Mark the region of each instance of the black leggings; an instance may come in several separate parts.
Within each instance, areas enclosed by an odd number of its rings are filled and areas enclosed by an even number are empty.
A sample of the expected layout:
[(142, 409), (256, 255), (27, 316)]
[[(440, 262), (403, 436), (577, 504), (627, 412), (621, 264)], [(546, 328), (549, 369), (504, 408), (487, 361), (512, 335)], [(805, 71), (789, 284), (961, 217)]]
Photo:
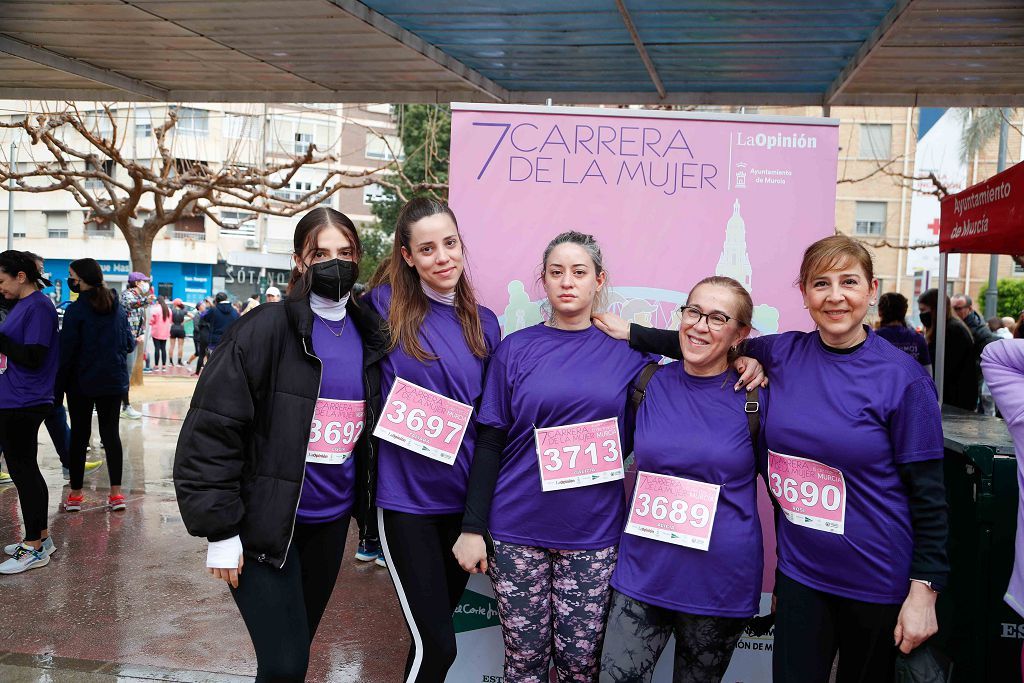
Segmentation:
[(305, 681), (311, 643), (335, 585), (343, 557), (349, 519), (347, 515), (337, 521), (319, 524), (296, 523), (291, 544), (283, 567), (279, 569), (246, 557), (237, 589), (230, 589), (248, 630), (255, 649), (258, 667), (255, 681), (282, 683)]
[(207, 359), (208, 349), (208, 345), (196, 341), (196, 353), (198, 360), (196, 370), (196, 374), (200, 373)]
[(893, 634), (902, 605), (868, 603), (823, 592), (806, 586), (777, 571), (775, 593), (777, 601), (773, 655), (773, 682), (778, 683), (825, 683), (829, 681), (835, 654), (839, 652), (837, 683), (884, 683), (893, 679), (896, 653)]
[(42, 531), (47, 528), (48, 492), (47, 485), (39, 469), (37, 460), (38, 448), (37, 439), (40, 425), (52, 410), (52, 404), (48, 403), (44, 405), (13, 409), (0, 409), (0, 443), (7, 463), (8, 471), (17, 489), (25, 526), (25, 541), (40, 541)]
[(153, 339), (154, 347), (154, 358), (153, 363), (154, 367), (160, 365), (167, 365), (167, 339)]
[(122, 481), (123, 452), (119, 434), (119, 415), (121, 404), (121, 396), (90, 397), (68, 391), (67, 396), (71, 427), (71, 443), (69, 455), (70, 485), (71, 490), (80, 490), (83, 486), (87, 447), (91, 437), (93, 407), (96, 409), (100, 436), (105, 449), (107, 468), (111, 486), (120, 486)]
[(419, 515), (379, 509), (378, 516), (380, 540), (408, 627), (412, 635), (412, 644), (407, 658), (405, 680), (409, 683), (443, 683), (456, 657), (456, 640), (452, 617), (466, 587), (469, 577), (454, 558), (452, 548), (461, 533), (462, 514)]

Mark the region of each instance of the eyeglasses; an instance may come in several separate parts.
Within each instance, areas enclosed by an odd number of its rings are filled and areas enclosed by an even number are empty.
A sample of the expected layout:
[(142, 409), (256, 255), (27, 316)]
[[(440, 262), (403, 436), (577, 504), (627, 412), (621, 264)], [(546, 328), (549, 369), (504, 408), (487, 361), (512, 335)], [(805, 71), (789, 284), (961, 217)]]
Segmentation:
[(684, 306), (679, 309), (682, 321), (689, 325), (695, 325), (699, 323), (702, 318), (706, 318), (709, 329), (716, 331), (720, 330), (733, 318), (727, 315), (718, 312), (704, 313), (697, 308), (692, 306)]
[(968, 308), (970, 308), (965, 304), (961, 305), (954, 305), (952, 308), (955, 310), (962, 310)]

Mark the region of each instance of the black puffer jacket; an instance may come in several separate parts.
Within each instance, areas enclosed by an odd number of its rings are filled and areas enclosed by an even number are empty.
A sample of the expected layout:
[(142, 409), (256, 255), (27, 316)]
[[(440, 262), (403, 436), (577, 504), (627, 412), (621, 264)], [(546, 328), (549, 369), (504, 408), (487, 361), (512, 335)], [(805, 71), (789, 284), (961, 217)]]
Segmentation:
[[(188, 532), (216, 542), (239, 534), (247, 557), (281, 568), (290, 545), (305, 469), (306, 450), (321, 378), (321, 363), (312, 350), (312, 313), (307, 299), (260, 306), (230, 327), (201, 375), (177, 444), (173, 473), (179, 507)], [(371, 436), (380, 412), (381, 398), (379, 362), (385, 355), (386, 341), (381, 318), (366, 306), (350, 302), (346, 310), (359, 331), (364, 345), (364, 381), (367, 413), (366, 426), (356, 446), (356, 514), (365, 515), (375, 506), (377, 455)]]

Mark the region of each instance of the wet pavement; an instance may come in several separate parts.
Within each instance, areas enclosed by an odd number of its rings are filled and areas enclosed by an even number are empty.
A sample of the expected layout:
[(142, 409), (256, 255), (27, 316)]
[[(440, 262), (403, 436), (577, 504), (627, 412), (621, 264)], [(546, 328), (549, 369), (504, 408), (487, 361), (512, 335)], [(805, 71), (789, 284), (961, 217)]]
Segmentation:
[[(104, 508), (109, 484), (105, 465), (86, 476), (86, 501), (81, 513), (69, 514), (57, 512), (66, 489), (57, 456), (44, 429), (40, 431), (40, 465), (49, 486), (50, 531), (57, 548), (48, 566), (0, 579), (0, 681), (6, 683), (53, 682), (98, 683), (144, 680), (211, 682), (250, 680), (255, 673), (255, 657), (243, 623), (225, 585), (204, 573), (206, 541), (188, 536), (174, 500), (171, 472), (175, 443), (188, 402), (184, 399), (143, 404), (143, 420), (121, 420), (120, 426), (125, 452), (123, 482), (128, 509), (118, 514)], [(308, 681), (382, 683), (401, 680), (409, 639), (387, 570), (351, 559), (357, 544), (353, 523), (346, 548), (347, 558), (312, 648)], [(22, 530), (16, 488), (0, 485), (0, 540), (6, 543), (21, 539)]]

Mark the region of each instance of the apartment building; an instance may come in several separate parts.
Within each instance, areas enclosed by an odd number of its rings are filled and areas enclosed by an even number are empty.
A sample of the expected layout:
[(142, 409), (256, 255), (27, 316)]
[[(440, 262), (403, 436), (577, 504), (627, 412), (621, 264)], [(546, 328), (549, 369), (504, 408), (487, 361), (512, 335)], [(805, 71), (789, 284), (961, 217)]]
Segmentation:
[[(160, 163), (154, 130), (165, 122), (171, 108), (178, 117), (169, 145), (179, 165), (201, 164), (212, 173), (229, 164), (249, 165), (282, 164), (315, 144), (318, 151), (333, 155), (335, 162), (303, 166), (274, 196), (294, 200), (319, 186), (328, 173), (334, 170), (364, 172), (385, 166), (401, 148), (389, 105), (316, 105), (190, 104), (186, 106), (126, 103), (113, 108), (113, 122), (93, 102), (76, 104), (93, 130), (109, 138), (116, 130), (123, 156), (143, 165)], [(284, 284), (289, 277), (294, 218), (233, 209), (214, 209), (219, 224), (202, 216), (184, 218), (160, 231), (153, 245), (152, 272), (154, 287), (160, 294), (193, 302), (222, 289), (239, 298), (257, 292), (262, 278), (266, 284)], [(109, 282), (119, 288), (131, 271), (128, 248), (118, 228), (112, 224), (89, 221), (90, 213), (64, 191), (41, 193), (13, 192), (15, 248), (36, 252), (47, 258), (47, 271), (54, 275), (55, 285), (48, 293), (57, 301), (69, 298), (63, 282), (69, 262), (89, 256), (100, 261)], [(359, 225), (373, 224), (372, 203), (381, 191), (377, 185), (340, 190), (322, 202), (349, 215)], [(19, 170), (50, 158), (45, 150), (4, 130), (0, 132), (0, 149), (9, 156), (11, 141), (17, 143), (15, 158)], [(29, 110), (61, 110), (63, 103), (0, 101), (0, 118), (21, 118)], [(0, 225), (7, 227), (7, 192), (1, 192)], [(118, 180), (128, 178), (124, 171), (105, 161), (103, 171), (116, 171)], [(101, 190), (101, 180), (86, 180), (87, 189)], [(69, 143), (84, 148), (84, 140), (69, 136)], [(144, 205), (140, 221), (154, 207)]]
[[(389, 105), (258, 105), (193, 104), (178, 107), (174, 146), (177, 157), (214, 168), (231, 163), (278, 163), (314, 144), (339, 159), (334, 164), (304, 167), (278, 195), (292, 198), (315, 187), (332, 167), (363, 171), (386, 164), (400, 148)], [(934, 111), (904, 108), (836, 107), (829, 114), (841, 120), (835, 229), (861, 239), (873, 251), (882, 291), (899, 291), (911, 300), (938, 280), (909, 248), (916, 158), (922, 122), (933, 120)], [(220, 210), (220, 226), (200, 218), (188, 218), (163, 230), (154, 243), (153, 278), (159, 292), (193, 301), (220, 289), (242, 298), (258, 290), (261, 276), (276, 284), (287, 282), (294, 218), (259, 215), (255, 212)], [(60, 281), (70, 260), (90, 255), (100, 261), (112, 283), (124, 282), (130, 270), (126, 245), (114, 226), (85, 222), (88, 214), (65, 192), (40, 194), (14, 193), (16, 248), (31, 250), (48, 257), (48, 269)], [(146, 162), (157, 158), (153, 128), (165, 120), (169, 105), (126, 104), (116, 110), (127, 156)], [(976, 298), (988, 284), (989, 256), (962, 255), (950, 270), (950, 292), (966, 292)], [(381, 188), (373, 185), (340, 191), (324, 201), (366, 226), (373, 223), (371, 205)], [(966, 166), (965, 185), (973, 184), (996, 173), (997, 139), (993, 138)], [(1024, 111), (1012, 112), (1006, 165), (1019, 162), (1024, 154)], [(747, 114), (821, 116), (821, 109), (805, 107), (743, 108)], [(999, 258), (999, 277), (1024, 277), (1024, 271), (1005, 256)], [(0, 115), (9, 118), (27, 110), (28, 102), (2, 102)], [(21, 145), (18, 154), (19, 168), (29, 163), (32, 148)], [(0, 131), (0, 153), (7, 154), (11, 140), (9, 131)], [(6, 192), (0, 192), (0, 225), (6, 225)], [(68, 298), (59, 283), (52, 293), (58, 299)], [(103, 117), (96, 117), (97, 127), (109, 126)], [(78, 102), (80, 110), (96, 106)]]

